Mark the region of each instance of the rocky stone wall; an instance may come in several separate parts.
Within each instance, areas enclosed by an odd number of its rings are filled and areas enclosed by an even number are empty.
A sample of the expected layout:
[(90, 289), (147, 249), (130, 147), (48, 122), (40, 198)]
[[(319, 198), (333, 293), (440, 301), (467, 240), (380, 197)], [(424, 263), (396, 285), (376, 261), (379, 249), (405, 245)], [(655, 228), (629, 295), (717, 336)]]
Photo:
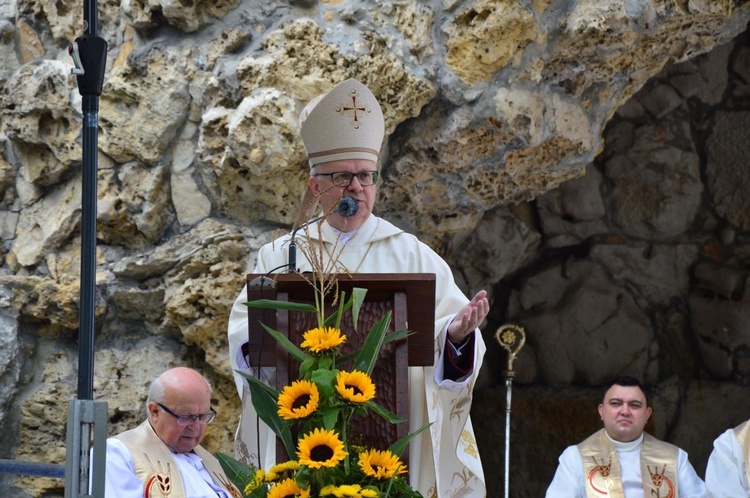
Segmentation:
[[(475, 395), (475, 424), (491, 497), (501, 495), (504, 427), (504, 353), (491, 338), (497, 326), (510, 321), (525, 326), (529, 342), (517, 360), (512, 443), (512, 496), (541, 496), (552, 474), (558, 453), (597, 427), (598, 386), (620, 372), (640, 375), (654, 390), (654, 434), (686, 447), (701, 475), (713, 436), (750, 415), (741, 394), (748, 377), (748, 330), (744, 322), (749, 229), (744, 191), (750, 73), (747, 35), (750, 1), (621, 2), (611, 0), (295, 1), (99, 1), (99, 30), (110, 46), (99, 120), (95, 398), (108, 401), (110, 434), (133, 426), (142, 419), (147, 383), (167, 367), (191, 364), (212, 379), (218, 416), (204, 441), (211, 450), (230, 451), (239, 405), (229, 367), (225, 331), (228, 311), (258, 248), (294, 220), (307, 171), (295, 118), (306, 101), (347, 77), (359, 77), (383, 103), (387, 132), (377, 213), (419, 236), (448, 259), (464, 291), (491, 290), (492, 312), (485, 329), (489, 358)], [(64, 463), (66, 403), (76, 397), (81, 203), (81, 102), (66, 45), (82, 32), (82, 4), (72, 1), (0, 0), (0, 374), (0, 417), (3, 458)], [(3, 496), (62, 496), (60, 480), (4, 477)]]
[[(748, 306), (748, 231), (743, 220), (748, 210), (746, 191), (750, 184), (747, 168), (750, 132), (745, 123), (750, 115), (750, 37), (747, 32), (734, 40), (688, 62), (668, 65), (617, 111), (604, 130), (604, 149), (588, 167), (586, 174), (538, 197), (526, 206), (540, 241), (532, 260), (496, 284), (490, 329), (508, 321), (524, 326), (528, 340), (514, 364), (515, 375), (510, 458), (512, 496), (541, 497), (554, 473), (559, 455), (566, 446), (579, 442), (601, 425), (596, 408), (603, 393), (599, 387), (619, 374), (635, 375), (649, 385), (654, 414), (648, 428), (652, 433), (685, 449), (699, 475), (703, 476), (714, 437), (750, 418), (748, 353), (750, 329), (745, 318)], [(504, 466), (504, 420), (476, 417), (478, 442), (485, 469)], [(492, 350), (497, 369), (484, 371), (487, 389), (479, 392), (472, 411), (483, 414), (505, 410), (504, 351)], [(494, 482), (496, 492), (503, 490), (500, 478)]]

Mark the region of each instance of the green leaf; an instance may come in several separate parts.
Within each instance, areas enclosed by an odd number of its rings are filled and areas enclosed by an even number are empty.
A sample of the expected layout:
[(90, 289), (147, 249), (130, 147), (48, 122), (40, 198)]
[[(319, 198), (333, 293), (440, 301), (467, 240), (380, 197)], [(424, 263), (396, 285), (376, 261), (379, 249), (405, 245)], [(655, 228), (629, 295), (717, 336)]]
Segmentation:
[(366, 337), (362, 348), (358, 355), (354, 365), (354, 370), (358, 370), (367, 373), (370, 377), (380, 350), (384, 341), (384, 338), (390, 324), (391, 316), (391, 312), (389, 311), (382, 318), (375, 323)]
[(246, 306), (252, 308), (262, 308), (304, 312), (315, 312), (318, 310), (311, 304), (288, 302), (289, 301), (282, 301), (263, 299), (242, 303)]
[(353, 301), (351, 297), (345, 301), (344, 297), (346, 293), (342, 292), (341, 297), (339, 301), (340, 305), (338, 310), (326, 318), (324, 322), (324, 326), (333, 326), (336, 328), (340, 328), (340, 321), (342, 316), (353, 306)]
[(416, 431), (400, 439), (391, 445), (388, 449), (390, 451), (395, 455), (400, 457), (403, 452), (406, 448), (410, 440), (423, 431), (429, 427), (432, 423), (425, 424)]
[(335, 328), (340, 330), (341, 326), (341, 321), (343, 317), (344, 313), (344, 308), (347, 307), (346, 293), (342, 291), (340, 294), (339, 303), (339, 308), (335, 314), (336, 318)]
[(357, 331), (357, 326), (359, 314), (362, 305), (364, 301), (367, 289), (359, 288), (352, 288), (352, 300), (353, 304), (352, 308), (353, 326), (354, 330)]
[(300, 379), (304, 379), (311, 370), (315, 367), (316, 362), (316, 358), (312, 356), (308, 356), (300, 365)]
[(415, 334), (416, 332), (408, 330), (401, 329), (386, 335), (383, 344), (400, 340), (406, 339), (410, 336)]
[(335, 378), (338, 373), (338, 370), (319, 369), (312, 372), (311, 380), (318, 386), (318, 388), (321, 400), (322, 401), (333, 395)]
[(274, 330), (262, 323), (261, 324), (266, 331), (273, 336), (276, 341), (288, 352), (290, 356), (298, 362), (301, 363), (307, 358), (307, 355), (298, 347), (289, 340), (289, 339), (279, 332)]
[(279, 393), (255, 377), (239, 370), (234, 370), (248, 380), (252, 403), (258, 415), (274, 432), (282, 440), (288, 455), (294, 455), (294, 443), (292, 442), (291, 433), (286, 429), (286, 425), (284, 421), (278, 414), (278, 410), (277, 401)]
[(243, 489), (254, 475), (257, 469), (255, 467), (239, 461), (228, 455), (217, 451), (215, 455), (226, 475), (228, 479), (240, 489)]
[(327, 409), (322, 412), (323, 417), (322, 417), (324, 428), (327, 430), (333, 430), (336, 426), (339, 416), (341, 409), (340, 407), (336, 407)]
[(325, 369), (330, 369), (333, 363), (333, 361), (331, 357), (327, 356), (323, 356), (318, 358), (318, 368)]
[(279, 394), (278, 391), (261, 381), (259, 379), (248, 373), (240, 370), (234, 370), (244, 378), (247, 379), (250, 385), (256, 384), (260, 388), (264, 390), (264, 395), (271, 397), (274, 401), (274, 405)]
[(391, 424), (396, 424), (408, 421), (402, 418), (376, 403), (372, 401), (368, 401), (366, 404), (369, 409), (370, 409), (378, 415), (390, 422)]

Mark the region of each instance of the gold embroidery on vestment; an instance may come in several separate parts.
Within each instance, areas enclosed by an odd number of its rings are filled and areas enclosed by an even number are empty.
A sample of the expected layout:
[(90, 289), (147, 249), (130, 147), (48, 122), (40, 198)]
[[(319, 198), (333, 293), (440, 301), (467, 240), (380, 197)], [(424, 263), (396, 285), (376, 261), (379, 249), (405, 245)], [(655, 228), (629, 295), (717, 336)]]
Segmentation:
[[(658, 465), (656, 465), (652, 471), (650, 466), (647, 464), (647, 468), (650, 475), (651, 481), (656, 488), (655, 490), (651, 490), (651, 494), (657, 498), (674, 498), (675, 494), (675, 489), (673, 484), (669, 478), (665, 475), (666, 467), (665, 463), (662, 468), (661, 472), (658, 472)], [(662, 497), (661, 492), (662, 488), (666, 485), (667, 495)]]
[(154, 474), (150, 478), (146, 480), (144, 491), (144, 496), (147, 498), (150, 496), (151, 490), (154, 483), (158, 484), (158, 488), (164, 498), (168, 498), (172, 491), (171, 465), (167, 462), (167, 468), (165, 473), (160, 461), (157, 461), (157, 466), (155, 466), (148, 455), (144, 453), (144, 456), (148, 462)]

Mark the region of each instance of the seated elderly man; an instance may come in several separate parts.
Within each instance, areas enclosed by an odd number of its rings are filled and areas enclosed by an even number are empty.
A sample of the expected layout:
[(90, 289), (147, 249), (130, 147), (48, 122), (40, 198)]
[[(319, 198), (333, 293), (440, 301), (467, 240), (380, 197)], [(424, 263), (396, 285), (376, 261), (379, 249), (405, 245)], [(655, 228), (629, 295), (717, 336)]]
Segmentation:
[(107, 440), (105, 498), (142, 498), (147, 497), (198, 498), (211, 497), (235, 498), (243, 496), (230, 482), (215, 457), (199, 445), (205, 433), (206, 425), (214, 419), (216, 412), (211, 406), (212, 390), (208, 381), (198, 372), (189, 368), (179, 367), (165, 371), (151, 383), (146, 404), (148, 419), (135, 429), (126, 431)]

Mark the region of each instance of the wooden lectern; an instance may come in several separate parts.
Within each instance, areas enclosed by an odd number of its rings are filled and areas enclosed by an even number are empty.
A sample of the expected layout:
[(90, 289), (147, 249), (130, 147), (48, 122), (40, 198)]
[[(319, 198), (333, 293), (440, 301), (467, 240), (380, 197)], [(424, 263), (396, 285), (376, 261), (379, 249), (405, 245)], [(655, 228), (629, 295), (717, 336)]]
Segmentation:
[[(405, 420), (409, 420), (408, 387), (408, 366), (433, 366), (434, 350), (435, 291), (435, 274), (337, 274), (339, 295), (343, 290), (350, 297), (353, 287), (368, 289), (361, 309), (356, 333), (353, 327), (351, 313), (347, 312), (342, 321), (342, 332), (348, 336), (343, 351), (347, 353), (360, 348), (368, 331), (388, 311), (393, 312), (389, 331), (406, 330), (413, 332), (408, 339), (384, 344), (372, 375), (376, 388), (376, 402)], [(280, 391), (299, 376), (299, 364), (260, 326), (261, 322), (283, 334), (298, 346), (302, 341), (302, 334), (317, 325), (314, 313), (248, 308), (250, 362), (253, 366), (276, 367), (276, 390)], [(289, 273), (268, 276), (253, 274), (247, 275), (248, 301), (266, 299), (314, 304), (314, 288), (308, 280), (312, 276)], [(361, 444), (384, 450), (394, 442), (408, 434), (408, 422), (392, 424), (372, 413), (368, 419), (353, 417), (349, 434), (362, 434)], [(280, 441), (277, 445), (277, 462), (284, 461), (285, 450)], [(326, 302), (329, 306), (334, 296), (326, 296)], [(409, 456), (405, 453), (401, 458), (405, 460)]]

